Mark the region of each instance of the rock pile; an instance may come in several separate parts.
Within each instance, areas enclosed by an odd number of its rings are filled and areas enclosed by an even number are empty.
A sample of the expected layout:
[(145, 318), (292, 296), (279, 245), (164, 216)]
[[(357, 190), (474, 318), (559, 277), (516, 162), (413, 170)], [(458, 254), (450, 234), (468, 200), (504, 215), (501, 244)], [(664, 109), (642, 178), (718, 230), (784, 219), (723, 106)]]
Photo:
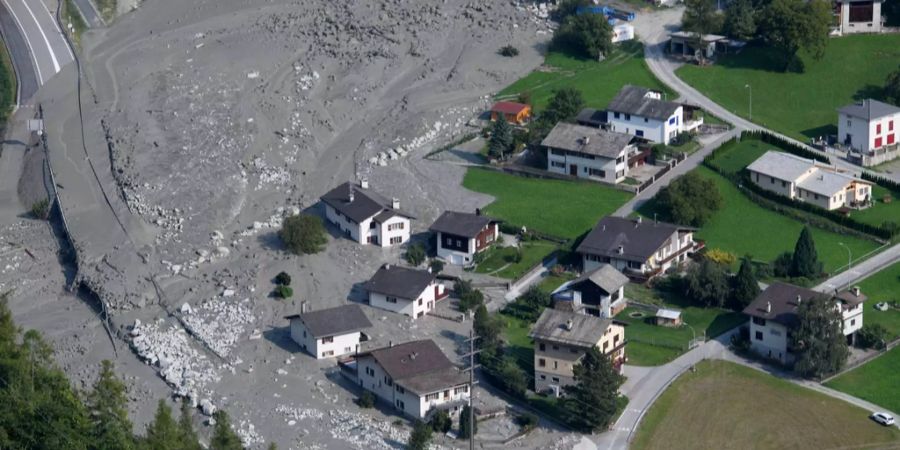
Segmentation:
[(253, 310), (253, 303), (248, 297), (240, 301), (229, 300), (230, 295), (224, 295), (235, 291), (226, 289), (223, 296), (205, 300), (198, 306), (188, 307), (188, 313), (184, 313), (184, 307), (182, 307), (181, 319), (194, 335), (203, 342), (214, 352), (223, 359), (227, 359), (231, 351), (238, 341), (247, 337), (249, 325), (254, 323), (256, 319)]

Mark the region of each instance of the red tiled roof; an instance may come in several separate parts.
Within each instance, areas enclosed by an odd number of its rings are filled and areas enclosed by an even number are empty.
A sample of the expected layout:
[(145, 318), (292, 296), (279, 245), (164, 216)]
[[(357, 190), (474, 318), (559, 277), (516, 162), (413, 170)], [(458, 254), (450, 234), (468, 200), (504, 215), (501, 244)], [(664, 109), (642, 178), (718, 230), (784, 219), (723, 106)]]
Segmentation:
[(492, 112), (497, 112), (507, 114), (518, 114), (522, 111), (529, 107), (529, 105), (513, 102), (507, 102), (499, 102), (493, 105), (491, 109)]

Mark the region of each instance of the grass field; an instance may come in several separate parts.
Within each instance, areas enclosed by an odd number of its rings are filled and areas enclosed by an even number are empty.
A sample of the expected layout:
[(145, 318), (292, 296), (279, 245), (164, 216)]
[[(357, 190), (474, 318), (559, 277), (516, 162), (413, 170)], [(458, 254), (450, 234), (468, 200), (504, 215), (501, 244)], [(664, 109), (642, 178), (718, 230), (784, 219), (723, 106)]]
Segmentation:
[(4, 130), (6, 121), (13, 107), (16, 100), (16, 91), (17, 91), (15, 74), (10, 57), (6, 49), (5, 43), (0, 38), (0, 131)]
[(600, 218), (615, 211), (631, 197), (630, 193), (589, 182), (527, 178), (484, 169), (468, 169), (462, 185), (468, 189), (494, 196), (496, 200), (485, 208), (484, 212), (513, 224), (567, 239), (576, 237), (592, 228)]
[(759, 47), (746, 48), (742, 53), (723, 57), (715, 65), (704, 67), (685, 65), (676, 72), (679, 77), (727, 109), (745, 118), (749, 116), (750, 89), (744, 87), (750, 84), (752, 91), (753, 121), (801, 140), (836, 132), (837, 115), (836, 108), (853, 102), (855, 98), (871, 97), (884, 84), (887, 74), (897, 69), (900, 58), (900, 35), (894, 34), (849, 36), (829, 39), (824, 59), (817, 61), (805, 56), (806, 73), (783, 73), (777, 70), (771, 50)]
[(515, 262), (514, 258), (517, 251), (516, 247), (501, 247), (495, 246), (488, 250), (483, 261), (476, 266), (475, 273), (488, 273), (501, 278), (515, 279), (521, 276), (557, 248), (557, 244), (547, 241), (530, 241), (521, 243), (522, 257), (520, 261)]
[(879, 302), (887, 302), (900, 301), (900, 263), (896, 263), (891, 266), (862, 281), (859, 285), (863, 293), (868, 296), (868, 300), (864, 303), (864, 324), (878, 323), (884, 326), (890, 333), (890, 340), (900, 337), (900, 311), (893, 309), (886, 311), (878, 311), (873, 306)]
[(76, 46), (80, 47), (81, 40), (81, 36), (88, 28), (86, 23), (78, 11), (72, 0), (66, 0), (63, 3), (62, 14), (65, 24), (71, 24), (74, 32), (69, 35)]
[(117, 0), (95, 0), (95, 4), (105, 22), (109, 23), (115, 19), (117, 7)]
[(527, 373), (529, 378), (533, 381), (534, 371), (534, 348), (530, 337), (528, 337), (532, 324), (524, 320), (503, 314), (499, 315), (506, 323), (504, 330), (504, 337), (507, 343), (505, 351), (515, 357), (520, 367)]
[(655, 78), (646, 66), (643, 57), (643, 47), (636, 41), (624, 43), (603, 62), (573, 57), (566, 54), (555, 52), (548, 53), (543, 66), (499, 92), (497, 98), (513, 98), (523, 92), (530, 93), (533, 106), (538, 111), (545, 107), (555, 90), (566, 87), (573, 87), (581, 91), (587, 107), (605, 108), (622, 86), (632, 84), (663, 91), (674, 98), (673, 93)]
[(662, 449), (781, 449), (808, 450), (863, 448), (895, 448), (900, 442), (900, 430), (879, 425), (869, 419), (867, 411), (844, 402), (749, 368), (722, 361), (704, 361), (696, 366), (697, 371), (684, 373), (665, 391), (648, 411), (638, 429), (631, 448), (639, 450)]
[(900, 384), (897, 377), (900, 372), (900, 346), (895, 348), (881, 356), (826, 383), (827, 386), (871, 402), (895, 412), (900, 411)]
[[(706, 241), (707, 248), (719, 248), (740, 256), (748, 254), (757, 260), (772, 261), (783, 252), (792, 251), (804, 225), (798, 221), (757, 205), (740, 192), (732, 183), (710, 169), (701, 166), (696, 169), (702, 176), (710, 178), (715, 182), (723, 199), (723, 206), (696, 234), (696, 238)], [(811, 228), (819, 258), (824, 264), (824, 271), (828, 272), (847, 264), (847, 250), (838, 243), (841, 242), (850, 248), (853, 255), (858, 256), (868, 253), (879, 246), (875, 242), (838, 234), (815, 228)], [(639, 212), (647, 217), (653, 217), (653, 206), (652, 201), (643, 206)]]
[[(896, 223), (900, 223), (900, 197), (900, 191), (892, 191), (879, 185), (873, 186), (872, 197), (874, 201), (873, 206), (860, 211), (855, 211), (851, 212), (851, 217), (857, 220), (871, 225), (880, 226), (886, 221), (892, 221)], [(894, 201), (886, 204), (883, 200), (886, 194), (890, 194)]]

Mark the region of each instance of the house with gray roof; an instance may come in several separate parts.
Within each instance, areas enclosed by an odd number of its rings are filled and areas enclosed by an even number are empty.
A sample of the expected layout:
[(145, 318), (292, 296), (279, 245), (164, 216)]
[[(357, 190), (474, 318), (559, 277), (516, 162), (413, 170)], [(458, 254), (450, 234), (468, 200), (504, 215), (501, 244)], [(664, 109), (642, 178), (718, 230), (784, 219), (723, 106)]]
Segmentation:
[(362, 244), (369, 244), (384, 247), (399, 245), (409, 241), (410, 235), (410, 221), (416, 217), (400, 209), (400, 201), (396, 198), (389, 199), (370, 189), (368, 180), (363, 180), (358, 184), (350, 182), (341, 184), (322, 196), (321, 200), (325, 206), (325, 218), (349, 238)]
[(368, 336), (362, 331), (372, 326), (359, 305), (349, 304), (336, 307), (286, 316), (285, 319), (290, 320), (290, 334), (292, 339), (304, 350), (317, 359), (342, 356), (358, 351), (360, 343), (368, 340)]
[(438, 282), (435, 274), (429, 270), (423, 270), (399, 266), (395, 264), (384, 264), (376, 272), (363, 286), (368, 296), (368, 302), (371, 306), (418, 318), (422, 317), (434, 309), (437, 301), (446, 298), (449, 294), (442, 283)]
[(872, 99), (867, 99), (838, 108), (838, 134), (837, 139), (840, 145), (849, 150), (851, 159), (857, 161), (862, 165), (867, 166), (876, 165), (900, 157), (900, 107), (895, 106)]
[(555, 309), (545, 309), (528, 334), (534, 341), (535, 391), (540, 392), (550, 391), (558, 395), (563, 387), (574, 384), (574, 366), (578, 364), (588, 350), (595, 347), (610, 358), (619, 369), (625, 360), (625, 326), (610, 319)]
[(468, 213), (452, 211), (446, 211), (431, 225), (430, 229), (435, 235), (437, 252), (437, 256), (452, 264), (459, 265), (466, 265), (472, 263), (476, 254), (487, 250), (497, 239), (499, 235), (499, 220), (481, 214), (479, 209), (474, 213)]
[(449, 359), (433, 341), (429, 339), (403, 343), (373, 350), (358, 354), (350, 367), (355, 366), (355, 380), (360, 387), (371, 392), (379, 399), (390, 404), (406, 416), (417, 419), (427, 419), (434, 411), (445, 410), (452, 414), (458, 413), (469, 398), (469, 377), (456, 366)]
[(551, 131), (540, 144), (547, 151), (547, 171), (614, 184), (623, 181), (628, 174), (628, 157), (638, 152), (633, 136), (597, 128), (560, 122)]
[(783, 152), (767, 151), (747, 167), (751, 181), (759, 187), (799, 202), (810, 203), (828, 210), (848, 209), (861, 209), (871, 205), (873, 184), (847, 173), (806, 158)]
[(605, 264), (610, 265), (635, 280), (643, 281), (664, 272), (674, 265), (684, 261), (692, 254), (703, 247), (703, 242), (693, 240), (694, 228), (655, 221), (645, 221), (639, 217), (635, 219), (608, 216), (601, 219), (582, 241), (576, 250), (582, 257), (584, 271), (589, 272)]
[(656, 143), (667, 144), (681, 132), (687, 131), (685, 127), (683, 106), (678, 103), (664, 100), (660, 92), (632, 85), (626, 85), (621, 89), (613, 100), (606, 107), (609, 126), (612, 131), (632, 135)]
[(606, 318), (611, 318), (627, 307), (627, 302), (624, 295), (624, 287), (630, 279), (609, 264), (601, 264), (600, 266), (583, 274), (579, 277), (565, 283), (552, 292), (551, 296), (554, 303), (554, 308), (563, 310)]

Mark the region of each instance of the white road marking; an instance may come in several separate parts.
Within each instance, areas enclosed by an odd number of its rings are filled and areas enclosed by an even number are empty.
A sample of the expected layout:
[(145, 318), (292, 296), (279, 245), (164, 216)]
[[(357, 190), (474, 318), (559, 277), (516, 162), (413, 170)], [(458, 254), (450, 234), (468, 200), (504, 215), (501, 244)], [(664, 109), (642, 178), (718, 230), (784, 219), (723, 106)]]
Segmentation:
[(60, 65), (57, 59), (56, 55), (48, 38), (33, 12), (26, 2), (23, 2), (23, 4), (28, 11), (32, 18), (35, 22), (40, 33), (44, 41), (47, 46), (47, 49), (51, 57), (55, 71), (54, 74), (58, 73), (60, 70)]
[(34, 50), (27, 33), (22, 23), (18, 17), (8, 1), (4, 0), (4, 3), (18, 25), (25, 40), (30, 54), (33, 60), (40, 84), (43, 85), (44, 83), (44, 79), (40, 69), (40, 66), (37, 59), (37, 55)]
[(68, 42), (64, 36), (63, 38), (63, 31), (59, 27), (54, 15), (50, 12), (45, 2), (39, 2), (47, 13), (50, 18), (51, 16), (51, 22), (63, 41), (71, 59), (74, 60), (74, 54), (72, 50), (68, 44)]

